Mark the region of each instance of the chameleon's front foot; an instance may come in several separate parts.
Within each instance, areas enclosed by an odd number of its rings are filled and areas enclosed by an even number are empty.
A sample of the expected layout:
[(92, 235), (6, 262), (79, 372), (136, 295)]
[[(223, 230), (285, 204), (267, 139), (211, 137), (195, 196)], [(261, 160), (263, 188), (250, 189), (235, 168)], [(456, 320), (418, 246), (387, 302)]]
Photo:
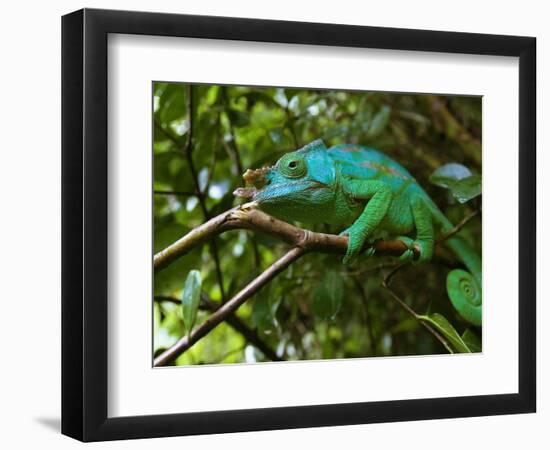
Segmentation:
[[(400, 236), (396, 238), (407, 246), (407, 250), (400, 256), (400, 260), (408, 262), (426, 262), (432, 259), (433, 253), (433, 242), (422, 240), (414, 240), (407, 236)], [(419, 255), (417, 259), (415, 259), (415, 248), (419, 251)]]
[[(344, 236), (348, 235), (348, 245), (347, 249), (346, 254), (343, 259), (344, 264), (348, 265), (354, 262), (360, 254), (363, 247), (368, 237), (363, 232), (359, 231), (352, 226), (341, 232), (339, 235)], [(374, 253), (374, 248), (370, 247), (364, 254), (366, 257), (371, 257)]]

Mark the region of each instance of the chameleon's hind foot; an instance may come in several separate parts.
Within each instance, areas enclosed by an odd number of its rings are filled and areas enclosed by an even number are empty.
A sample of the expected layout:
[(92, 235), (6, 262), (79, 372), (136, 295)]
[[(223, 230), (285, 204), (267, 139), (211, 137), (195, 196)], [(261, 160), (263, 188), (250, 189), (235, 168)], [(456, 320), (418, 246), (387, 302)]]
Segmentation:
[(401, 236), (397, 237), (397, 239), (405, 244), (407, 248), (408, 249), (404, 251), (399, 258), (401, 261), (408, 262), (412, 262), (414, 259), (414, 240), (406, 236)]
[[(398, 236), (397, 239), (404, 243), (407, 247), (407, 250), (400, 256), (400, 260), (407, 262), (425, 262), (431, 260), (433, 253), (433, 243), (428, 241), (420, 240), (414, 240), (407, 236)], [(419, 256), (415, 260), (415, 250), (419, 251)]]

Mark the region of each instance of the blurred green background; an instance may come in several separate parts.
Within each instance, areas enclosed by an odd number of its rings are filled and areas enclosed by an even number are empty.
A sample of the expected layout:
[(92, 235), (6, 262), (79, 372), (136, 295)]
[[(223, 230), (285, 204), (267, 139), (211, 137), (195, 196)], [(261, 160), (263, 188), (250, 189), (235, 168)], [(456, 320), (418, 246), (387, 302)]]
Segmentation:
[[(328, 146), (343, 143), (356, 143), (374, 147), (385, 152), (402, 164), (411, 172), (454, 224), (482, 206), (479, 195), (464, 204), (457, 201), (451, 191), (431, 184), (430, 177), (435, 170), (450, 162), (460, 163), (477, 176), (481, 174), (481, 97), (448, 96), (207, 85), (156, 82), (153, 87), (154, 115), (154, 252), (159, 251), (208, 219), (242, 202), (232, 195), (233, 189), (244, 185), (241, 176), (244, 170), (274, 163), (283, 153), (294, 150), (320, 137)], [(228, 363), (448, 353), (444, 346), (397, 303), (381, 284), (382, 277), (398, 263), (392, 258), (361, 259), (350, 267), (342, 266), (340, 255), (309, 254), (294, 264), (238, 309), (236, 315), (216, 328), (175, 361), (176, 365)], [(221, 302), (229, 299), (283, 253), (288, 247), (274, 238), (242, 230), (224, 233), (156, 274), (154, 281), (154, 351), (155, 357), (187, 333), (181, 302), (186, 278), (191, 270), (198, 270), (202, 281), (199, 307), (196, 324), (201, 324)], [(467, 329), (469, 338), (480, 343), (481, 329), (471, 329), (454, 311), (446, 295), (445, 280), (448, 270), (461, 266), (452, 253), (439, 244), (433, 260), (426, 265), (411, 265), (400, 270), (392, 280), (393, 291), (418, 314), (440, 313), (461, 336)], [(460, 236), (481, 252), (481, 218), (479, 214), (460, 231)], [(315, 230), (336, 233), (340, 231), (319, 223)]]

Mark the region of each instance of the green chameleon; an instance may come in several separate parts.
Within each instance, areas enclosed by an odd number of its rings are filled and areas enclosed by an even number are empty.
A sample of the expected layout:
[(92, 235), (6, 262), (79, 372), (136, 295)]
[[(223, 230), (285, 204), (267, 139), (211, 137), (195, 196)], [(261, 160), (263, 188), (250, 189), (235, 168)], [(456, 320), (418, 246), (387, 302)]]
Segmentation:
[[(248, 171), (242, 176), (248, 184), (263, 186), (236, 189), (235, 195), (251, 199), (264, 211), (284, 220), (310, 223), (326, 223), (347, 227), (340, 234), (349, 236), (348, 249), (343, 261), (347, 265), (359, 255), (365, 243), (381, 237), (389, 237), (403, 241), (408, 249), (401, 256), (401, 260), (414, 260), (414, 246), (419, 250), (418, 262), (429, 261), (433, 255), (435, 240), (434, 226), (444, 233), (452, 229), (453, 225), (438, 208), (428, 195), (405, 168), (381, 152), (364, 146), (343, 144), (327, 149), (322, 140), (315, 140), (301, 149), (283, 155), (274, 166)], [(465, 320), (477, 326), (481, 326), (481, 261), (479, 255), (457, 236), (453, 235), (445, 240), (445, 244), (453, 251), (469, 271), (458, 269), (452, 270), (447, 276), (447, 291), (453, 306)], [(371, 249), (366, 254), (371, 257), (375, 252)]]

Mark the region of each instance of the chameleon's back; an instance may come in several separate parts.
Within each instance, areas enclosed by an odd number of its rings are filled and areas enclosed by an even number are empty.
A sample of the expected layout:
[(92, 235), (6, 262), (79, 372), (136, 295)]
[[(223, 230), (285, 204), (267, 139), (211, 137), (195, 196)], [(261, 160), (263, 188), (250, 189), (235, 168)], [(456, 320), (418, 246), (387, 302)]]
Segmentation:
[[(374, 179), (386, 182), (392, 186), (396, 212), (389, 222), (397, 223), (403, 216), (402, 204), (407, 203), (411, 196), (421, 196), (429, 209), (435, 222), (439, 224), (440, 231), (447, 232), (453, 229), (453, 225), (438, 208), (429, 196), (404, 167), (384, 154), (371, 148), (358, 145), (343, 144), (332, 147), (328, 150), (329, 156), (337, 165), (342, 173), (356, 179)], [(481, 260), (478, 254), (467, 245), (460, 237), (456, 235), (446, 239), (446, 243), (457, 255), (468, 269), (470, 273), (460, 270), (454, 270), (449, 273), (447, 284), (450, 299), (455, 307), (466, 320), (477, 326), (481, 326)], [(388, 210), (388, 215), (392, 215), (392, 211)]]
[(331, 147), (328, 151), (330, 158), (336, 162), (342, 173), (356, 179), (374, 179), (384, 181), (391, 185), (394, 191), (394, 195), (401, 197), (413, 195), (417, 195), (422, 197), (431, 211), (437, 223), (445, 229), (453, 226), (441, 212), (431, 198), (410, 173), (409, 171), (400, 164), (383, 153), (374, 149), (364, 146), (353, 144), (341, 144)]
[(339, 165), (343, 174), (358, 179), (379, 179), (391, 183), (396, 188), (401, 185), (417, 185), (416, 181), (412, 175), (401, 165), (386, 155), (378, 151), (371, 148), (359, 145), (347, 144), (342, 144), (331, 147), (328, 151), (329, 156)]

